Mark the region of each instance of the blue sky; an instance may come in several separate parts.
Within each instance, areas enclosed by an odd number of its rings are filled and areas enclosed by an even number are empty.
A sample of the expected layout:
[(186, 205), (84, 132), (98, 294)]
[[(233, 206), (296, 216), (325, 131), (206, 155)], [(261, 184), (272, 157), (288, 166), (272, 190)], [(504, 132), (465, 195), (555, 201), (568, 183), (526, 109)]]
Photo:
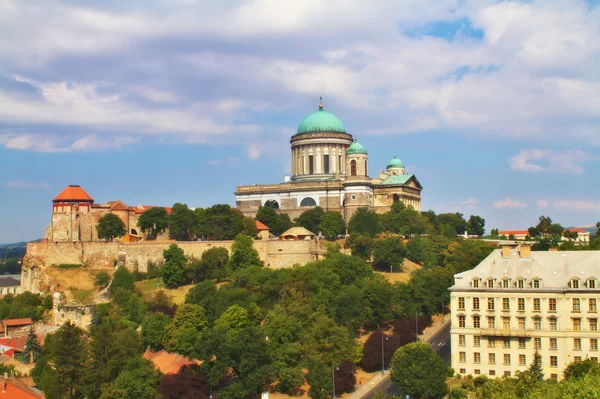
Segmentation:
[(188, 0), (116, 1), (0, 0), (0, 169), (0, 243), (41, 238), (50, 217), (51, 199), (68, 184), (80, 184), (98, 202), (120, 199), (131, 205), (187, 203), (192, 207), (234, 202), (235, 185), (282, 182), (289, 169), (289, 139), (304, 116), (317, 109), (320, 94), (326, 109), (341, 118), (348, 129), (368, 150), (372, 176), (396, 153), (423, 184), (423, 209), (483, 215), (487, 228), (527, 228), (543, 213), (565, 225), (594, 225), (600, 219), (599, 154), (600, 134), (600, 7), (597, 2), (573, 1), (372, 1), (316, 1), (283, 2), (271, 0), (213, 2)]

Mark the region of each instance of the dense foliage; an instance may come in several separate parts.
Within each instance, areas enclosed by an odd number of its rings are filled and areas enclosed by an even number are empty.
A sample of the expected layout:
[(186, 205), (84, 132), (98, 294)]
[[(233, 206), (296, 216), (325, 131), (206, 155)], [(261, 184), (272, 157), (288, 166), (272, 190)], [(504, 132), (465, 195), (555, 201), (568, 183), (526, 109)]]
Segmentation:
[(137, 226), (140, 227), (141, 231), (153, 238), (155, 238), (160, 234), (166, 230), (169, 224), (169, 218), (166, 209), (162, 207), (154, 207), (144, 211), (139, 217)]
[(115, 238), (121, 237), (128, 233), (125, 224), (116, 214), (108, 213), (100, 218), (97, 223), (96, 228), (99, 239), (112, 241)]

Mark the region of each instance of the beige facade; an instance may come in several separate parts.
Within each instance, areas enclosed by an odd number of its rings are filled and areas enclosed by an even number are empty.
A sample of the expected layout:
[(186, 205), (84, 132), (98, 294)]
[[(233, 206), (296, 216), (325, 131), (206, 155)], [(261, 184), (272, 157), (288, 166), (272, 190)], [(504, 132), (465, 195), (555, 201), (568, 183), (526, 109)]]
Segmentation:
[(565, 368), (569, 363), (589, 358), (598, 362), (599, 357), (598, 306), (600, 291), (597, 280), (600, 276), (600, 251), (531, 252), (529, 245), (513, 246), (508, 245), (495, 251), (472, 270), (455, 275), (455, 285), (450, 288), (452, 321), (451, 338), (452, 368), (462, 375), (486, 375), (490, 377), (499, 377), (525, 371), (532, 362), (536, 351), (541, 355), (543, 371), (547, 378), (560, 379)]

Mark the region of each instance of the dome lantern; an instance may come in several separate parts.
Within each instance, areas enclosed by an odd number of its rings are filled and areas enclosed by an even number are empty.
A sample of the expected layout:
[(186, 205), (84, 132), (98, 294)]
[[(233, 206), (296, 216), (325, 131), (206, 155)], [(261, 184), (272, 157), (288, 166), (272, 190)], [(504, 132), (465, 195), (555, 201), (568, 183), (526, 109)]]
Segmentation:
[(396, 168), (405, 168), (405, 166), (403, 162), (394, 155), (394, 158), (388, 162), (387, 169)]

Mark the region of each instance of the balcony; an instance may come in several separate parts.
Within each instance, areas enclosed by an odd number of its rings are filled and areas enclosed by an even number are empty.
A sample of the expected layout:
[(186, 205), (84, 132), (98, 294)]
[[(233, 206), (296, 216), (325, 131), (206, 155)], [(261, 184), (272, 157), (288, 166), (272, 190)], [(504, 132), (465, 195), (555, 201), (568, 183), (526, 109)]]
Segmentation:
[(531, 330), (521, 329), (509, 329), (511, 330), (504, 329), (489, 328), (485, 329), (482, 329), (480, 333), (483, 336), (490, 336), (511, 337), (531, 337)]

